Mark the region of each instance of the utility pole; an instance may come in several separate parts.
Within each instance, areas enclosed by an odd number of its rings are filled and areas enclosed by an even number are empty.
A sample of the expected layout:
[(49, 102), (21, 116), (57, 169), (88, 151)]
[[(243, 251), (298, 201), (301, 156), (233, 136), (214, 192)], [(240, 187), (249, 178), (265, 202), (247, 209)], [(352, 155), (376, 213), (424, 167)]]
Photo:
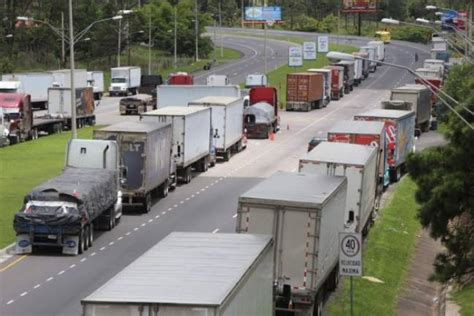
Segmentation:
[(216, 47), (217, 43), (217, 23), (215, 18), (214, 20), (214, 42), (213, 40), (214, 44), (214, 59), (213, 57), (215, 64), (217, 61), (216, 53), (217, 49)]
[(174, 68), (178, 67), (177, 66), (177, 2), (174, 7)]
[(199, 30), (198, 11), (198, 0), (195, 0), (195, 60), (196, 62), (199, 61)]
[(64, 67), (65, 61), (65, 37), (64, 20), (64, 13), (65, 12), (61, 11), (61, 29), (62, 37), (61, 35), (62, 45), (62, 54), (61, 67)]
[(151, 44), (152, 46), (151, 39), (151, 26), (152, 28), (151, 19), (151, 12), (150, 10), (149, 19), (149, 24), (148, 41), (148, 75), (151, 75)]
[(119, 19), (118, 36), (118, 40), (117, 57), (117, 67), (120, 67), (120, 62), (121, 44), (121, 35), (122, 29), (121, 25), (122, 25), (121, 19)]
[(218, 8), (219, 10), (219, 27), (220, 43), (220, 47), (221, 57), (223, 57), (223, 42), (222, 27), (222, 23), (221, 6), (221, 1), (223, 0), (219, 0)]
[(244, 20), (245, 16), (244, 5), (244, 0), (241, 0), (241, 28), (244, 28)]
[(69, 0), (69, 28), (70, 50), (70, 65), (71, 99), (71, 138), (73, 139), (77, 138), (76, 112), (76, 97), (74, 79), (75, 66), (74, 55), (74, 42), (73, 19), (73, 15), (72, 0)]
[(264, 26), (264, 74), (267, 74), (267, 21), (265, 21)]

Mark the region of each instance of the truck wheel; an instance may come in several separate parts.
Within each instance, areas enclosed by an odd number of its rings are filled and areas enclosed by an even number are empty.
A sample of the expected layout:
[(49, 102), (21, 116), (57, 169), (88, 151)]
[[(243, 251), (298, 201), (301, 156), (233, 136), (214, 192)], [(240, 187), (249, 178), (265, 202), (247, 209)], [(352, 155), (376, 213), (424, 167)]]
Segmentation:
[(149, 213), (151, 209), (151, 205), (152, 203), (151, 198), (151, 194), (149, 193), (147, 193), (143, 201), (143, 212), (145, 213)]
[(225, 152), (223, 157), (225, 161), (229, 161), (231, 157), (231, 150), (229, 149), (227, 149), (226, 152)]
[(315, 302), (313, 310), (313, 316), (322, 316), (323, 314), (323, 289), (320, 289), (319, 293), (316, 295)]
[(85, 243), (86, 243), (84, 235), (84, 230), (81, 230), (79, 234), (79, 241), (78, 250), (78, 254), (83, 254), (85, 251)]
[(90, 224), (89, 227), (88, 242), (88, 246), (89, 248), (93, 246), (94, 233), (94, 229), (93, 224)]
[(89, 247), (89, 236), (90, 232), (89, 226), (85, 226), (83, 232), (83, 238), (84, 250), (87, 250)]
[(169, 192), (169, 183), (167, 179), (161, 186), (160, 191), (160, 197), (163, 198), (167, 197)]

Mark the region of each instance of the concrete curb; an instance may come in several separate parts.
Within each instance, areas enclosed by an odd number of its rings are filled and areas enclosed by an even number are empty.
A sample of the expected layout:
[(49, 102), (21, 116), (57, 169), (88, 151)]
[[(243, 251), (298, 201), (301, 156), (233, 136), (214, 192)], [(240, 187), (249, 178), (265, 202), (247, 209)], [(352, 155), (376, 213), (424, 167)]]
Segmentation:
[(15, 254), (14, 253), (15, 243), (13, 243), (9, 245), (2, 249), (0, 249), (0, 256), (11, 255)]

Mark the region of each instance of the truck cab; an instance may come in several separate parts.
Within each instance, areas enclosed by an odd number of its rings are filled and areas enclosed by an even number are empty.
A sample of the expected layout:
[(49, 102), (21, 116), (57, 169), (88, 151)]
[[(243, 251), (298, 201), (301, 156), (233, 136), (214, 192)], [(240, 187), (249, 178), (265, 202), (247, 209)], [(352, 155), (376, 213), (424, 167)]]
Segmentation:
[(32, 137), (31, 133), (32, 129), (32, 111), (30, 99), (30, 96), (26, 94), (12, 93), (0, 93), (0, 108), (2, 109), (4, 121), (7, 121), (9, 133), (9, 143), (14, 144), (20, 142)]
[(192, 75), (185, 72), (176, 72), (178, 73), (173, 73), (169, 75), (167, 84), (168, 83), (170, 85), (192, 85), (194, 84)]

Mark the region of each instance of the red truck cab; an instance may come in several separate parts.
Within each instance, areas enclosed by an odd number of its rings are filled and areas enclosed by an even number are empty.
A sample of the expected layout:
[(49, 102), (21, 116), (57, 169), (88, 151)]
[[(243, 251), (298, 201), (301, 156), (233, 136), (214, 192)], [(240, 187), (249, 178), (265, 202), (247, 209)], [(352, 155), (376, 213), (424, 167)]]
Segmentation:
[(0, 93), (0, 106), (3, 110), (5, 121), (9, 126), (9, 133), (10, 143), (13, 144), (17, 143), (31, 137), (31, 133), (33, 120), (31, 104), (30, 95), (26, 94), (8, 93)]
[(275, 116), (278, 117), (278, 104), (277, 89), (273, 87), (255, 87), (250, 89), (249, 94), (249, 104), (250, 106), (257, 103), (261, 102), (265, 102), (273, 106), (275, 112)]
[(179, 72), (177, 73), (173, 73), (169, 75), (168, 80), (168, 84), (171, 85), (193, 85), (193, 76), (185, 72)]

